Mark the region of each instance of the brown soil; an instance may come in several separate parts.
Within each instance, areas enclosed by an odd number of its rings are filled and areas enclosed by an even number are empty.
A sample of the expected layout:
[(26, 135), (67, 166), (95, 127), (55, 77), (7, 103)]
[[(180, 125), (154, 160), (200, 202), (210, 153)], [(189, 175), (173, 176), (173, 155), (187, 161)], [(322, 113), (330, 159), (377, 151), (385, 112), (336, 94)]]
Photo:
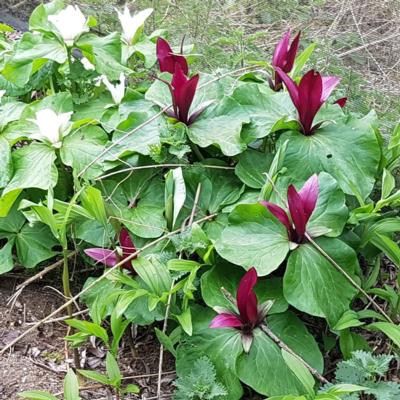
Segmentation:
[[(63, 322), (56, 322), (45, 324), (19, 342), (12, 350), (0, 358), (0, 400), (17, 400), (19, 392), (27, 390), (45, 390), (55, 394), (62, 394), (63, 379), (72, 355), (70, 350), (67, 354), (63, 338), (67, 333), (68, 327)], [(23, 291), (12, 309), (7, 305), (7, 301), (14, 292), (17, 280), (8, 278), (0, 278), (0, 348), (7, 344), (29, 327), (31, 322), (36, 322), (50, 313), (62, 304), (61, 295), (48, 286), (32, 284)], [(128, 341), (123, 339), (119, 357), (119, 364), (124, 376), (136, 378), (126, 379), (125, 383), (135, 383), (142, 389), (139, 396), (125, 397), (129, 399), (148, 399), (156, 396), (159, 352), (159, 344), (149, 329), (139, 330), (133, 341), (133, 348)], [(93, 348), (91, 344), (80, 350), (85, 369), (94, 369), (99, 372), (104, 371), (104, 362), (106, 351), (97, 342)], [(114, 398), (108, 388), (102, 387), (92, 382), (82, 383), (90, 388), (90, 390), (81, 390), (81, 397), (88, 400), (103, 399), (111, 400)], [(174, 372), (170, 374), (164, 374), (162, 381), (162, 395), (169, 399), (173, 390), (172, 382), (175, 378)], [(174, 371), (173, 357), (168, 354), (164, 354), (164, 361), (163, 372)]]

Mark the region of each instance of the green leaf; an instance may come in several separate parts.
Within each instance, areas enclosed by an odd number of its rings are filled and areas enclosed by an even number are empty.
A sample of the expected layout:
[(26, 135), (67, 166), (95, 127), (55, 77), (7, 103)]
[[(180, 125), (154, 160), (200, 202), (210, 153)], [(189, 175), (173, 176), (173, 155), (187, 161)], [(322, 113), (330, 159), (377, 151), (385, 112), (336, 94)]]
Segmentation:
[[(287, 365), (282, 356), (281, 349), (263, 332), (259, 329), (254, 330), (254, 338), (249, 354), (242, 354), (237, 361), (237, 374), (240, 379), (259, 393), (270, 396), (296, 394), (296, 395), (305, 394), (307, 391)], [(289, 347), (301, 357), (309, 364), (321, 372), (323, 368), (323, 359), (317, 344), (312, 336), (307, 330), (301, 321), (292, 313), (288, 312), (282, 314), (277, 314), (270, 316), (267, 320), (267, 324), (273, 333), (277, 336)]]
[(64, 380), (64, 399), (67, 400), (79, 400), (81, 399), (79, 395), (79, 385), (78, 380), (75, 374), (72, 369), (69, 369)]
[(140, 389), (137, 385), (133, 384), (128, 384), (124, 389), (124, 393), (138, 394), (140, 391)]
[(107, 374), (112, 385), (115, 387), (119, 388), (121, 384), (122, 376), (118, 364), (116, 360), (110, 352), (108, 352), (106, 356), (106, 366)]
[(265, 173), (268, 173), (271, 164), (272, 158), (271, 154), (266, 154), (249, 148), (244, 152), (239, 155), (239, 161), (235, 168), (235, 174), (239, 177), (241, 181), (251, 188), (260, 189), (263, 187), (266, 181), (266, 177)]
[(38, 391), (34, 390), (32, 391), (26, 391), (19, 393), (18, 392), (18, 396), (24, 398), (32, 400), (59, 400), (58, 398), (54, 396), (49, 393), (42, 391)]
[(397, 243), (392, 240), (388, 236), (376, 233), (375, 233), (370, 240), (371, 243), (385, 253), (386, 256), (400, 269), (400, 248)]
[(335, 330), (342, 330), (350, 328), (364, 325), (364, 323), (359, 320), (359, 316), (358, 315), (355, 311), (349, 310), (348, 310), (340, 318), (332, 329)]
[[(221, 288), (222, 287), (235, 296), (239, 283), (245, 272), (243, 269), (227, 263), (220, 262), (201, 276), (201, 289), (203, 299), (208, 306), (212, 308), (217, 307), (231, 308), (231, 304), (222, 293)], [(274, 303), (268, 314), (280, 313), (285, 312), (289, 306), (283, 296), (282, 285), (282, 278), (268, 278), (264, 279), (259, 279), (254, 289), (260, 305), (268, 300), (273, 300)]]
[(62, 65), (67, 59), (67, 50), (63, 43), (57, 40), (56, 37), (39, 34), (34, 34), (26, 31), (16, 46), (16, 51), (6, 64), (2, 72), (3, 76), (8, 80), (18, 86), (22, 86), (28, 82), (32, 73), (41, 68), (47, 60), (52, 60)]
[(384, 168), (383, 173), (382, 180), (381, 197), (382, 199), (386, 199), (391, 193), (395, 187), (395, 179), (391, 173), (391, 172)]
[(81, 36), (75, 45), (82, 50), (85, 56), (90, 55), (94, 58), (94, 63), (96, 67), (96, 71), (100, 74), (104, 74), (111, 80), (118, 80), (121, 72), (128, 76), (131, 72), (130, 69), (121, 64), (121, 41), (119, 32), (114, 32), (106, 36), (100, 36), (93, 34), (86, 34)]
[(203, 356), (207, 356), (214, 365), (216, 370), (218, 380), (227, 388), (229, 400), (238, 400), (242, 398), (243, 391), (239, 380), (236, 373), (236, 362), (237, 358), (242, 351), (242, 345), (239, 331), (232, 329), (212, 329), (208, 327), (215, 314), (212, 310), (203, 308), (197, 305), (193, 309), (193, 336), (186, 339), (179, 344), (177, 351), (176, 370), (179, 377), (188, 376), (192, 370), (194, 363)]
[(213, 145), (217, 145), (225, 156), (232, 156), (240, 153), (246, 149), (246, 143), (242, 140), (241, 135), (242, 126), (250, 121), (248, 116), (242, 110), (239, 104), (232, 98), (227, 97), (218, 104), (210, 106), (206, 109), (194, 123), (189, 126), (188, 131), (188, 135), (191, 141), (202, 147), (207, 147)]
[(89, 379), (100, 383), (105, 385), (109, 385), (110, 383), (109, 379), (106, 376), (95, 371), (83, 370), (78, 370), (79, 374)]
[[(284, 296), (291, 305), (302, 311), (315, 316), (325, 317), (330, 325), (334, 326), (345, 311), (349, 310), (349, 305), (358, 291), (353, 286), (312, 244), (306, 243), (301, 245), (291, 253), (288, 260), (283, 283)], [(320, 238), (315, 240), (317, 244), (345, 270), (354, 280), (358, 280), (355, 274), (359, 268), (356, 254), (353, 249), (338, 239), (328, 238)]]
[(56, 14), (64, 8), (64, 3), (60, 0), (54, 0), (45, 4), (41, 4), (33, 10), (31, 15), (29, 19), (29, 29), (34, 30), (48, 32), (54, 32), (54, 26), (49, 22), (48, 17), (50, 15)]
[(106, 211), (105, 207), (105, 203), (100, 190), (96, 188), (89, 186), (82, 192), (80, 197), (84, 208), (98, 221), (102, 223), (104, 227), (108, 224)]
[(395, 345), (400, 348), (400, 329), (399, 325), (397, 325), (387, 322), (374, 322), (376, 323), (369, 324), (367, 327), (372, 330), (378, 330), (382, 332), (388, 337), (392, 340)]
[(293, 372), (299, 381), (304, 387), (306, 389), (306, 393), (312, 398), (315, 396), (314, 387), (315, 382), (313, 376), (305, 366), (300, 362), (298, 358), (297, 358), (290, 353), (283, 349), (281, 351), (283, 359), (292, 372)]
[(190, 307), (188, 307), (179, 315), (175, 315), (179, 323), (182, 327), (185, 332), (190, 336), (191, 336), (193, 331), (192, 320), (191, 311)]
[(247, 269), (253, 266), (257, 269), (258, 275), (262, 276), (270, 273), (276, 269), (282, 263), (289, 251), (289, 242), (286, 230), (282, 224), (263, 206), (258, 204), (252, 205), (240, 205), (229, 215), (229, 224), (222, 233), (220, 238), (216, 243), (216, 248), (219, 254), (227, 260), (235, 264), (240, 265)]
[(177, 259), (173, 259), (168, 261), (167, 265), (169, 270), (173, 271), (186, 272), (190, 272), (196, 268), (200, 267), (202, 265), (197, 262), (192, 260)]
[(53, 164), (56, 158), (54, 150), (44, 144), (34, 143), (28, 146), (25, 146), (17, 150), (12, 153), (12, 160), (14, 167), (14, 174), (2, 194), (0, 201), (0, 217), (6, 216), (9, 210), (21, 191), (27, 188), (37, 188), (46, 190), (54, 186), (56, 177)]
[(14, 243), (14, 239), (12, 238), (7, 241), (0, 250), (0, 275), (10, 271), (13, 269), (14, 264), (12, 255), (12, 251)]
[(74, 319), (70, 319), (66, 320), (66, 322), (69, 326), (73, 327), (86, 334), (95, 336), (99, 338), (106, 344), (108, 344), (109, 338), (107, 332), (104, 328), (99, 325), (92, 322)]
[[(296, 179), (306, 180), (314, 173), (325, 171), (332, 175), (338, 182), (343, 191), (348, 194), (353, 194), (353, 185), (360, 193), (364, 200), (370, 193), (374, 184), (377, 170), (381, 155), (380, 147), (367, 115), (364, 119), (359, 120), (352, 118), (345, 123), (330, 124), (318, 129), (312, 136), (304, 136), (300, 132), (290, 131), (281, 135), (278, 144), (289, 140), (284, 163), (288, 170), (288, 175)], [(306, 164), (302, 160), (307, 160)]]
[(274, 128), (277, 122), (294, 113), (294, 108), (290, 99), (286, 93), (276, 93), (271, 91), (265, 84), (247, 83), (236, 88), (232, 97), (240, 104), (241, 108), (250, 119), (250, 124), (244, 127), (242, 135), (247, 143), (259, 138), (267, 136)]
[[(64, 139), (62, 147), (60, 151), (61, 158), (64, 164), (73, 168), (76, 175), (95, 160), (103, 150), (108, 141), (106, 132), (98, 126), (92, 126), (88, 125), (80, 128), (70, 134)], [(100, 175), (105, 168), (103, 164), (104, 157), (89, 167), (83, 176), (88, 179), (94, 178)]]
[(175, 357), (177, 356), (177, 353), (174, 347), (174, 345), (170, 337), (168, 336), (162, 331), (157, 328), (155, 328), (155, 332), (158, 339), (161, 344)]
[(165, 264), (161, 263), (156, 257), (152, 256), (148, 259), (144, 257), (139, 257), (131, 262), (134, 269), (147, 286), (152, 293), (158, 296), (162, 296), (162, 295), (170, 290), (172, 279), (168, 270)]
[(34, 268), (39, 263), (55, 256), (58, 252), (52, 251), (52, 247), (58, 244), (50, 230), (46, 225), (39, 223), (35, 223), (33, 224), (25, 224), (21, 230), (16, 234), (15, 238), (18, 260), (25, 268)]
[(299, 75), (300, 75), (302, 69), (309, 59), (313, 52), (316, 46), (316, 43), (312, 43), (305, 49), (296, 57), (294, 66), (292, 72), (291, 71), (291, 76), (295, 78)]

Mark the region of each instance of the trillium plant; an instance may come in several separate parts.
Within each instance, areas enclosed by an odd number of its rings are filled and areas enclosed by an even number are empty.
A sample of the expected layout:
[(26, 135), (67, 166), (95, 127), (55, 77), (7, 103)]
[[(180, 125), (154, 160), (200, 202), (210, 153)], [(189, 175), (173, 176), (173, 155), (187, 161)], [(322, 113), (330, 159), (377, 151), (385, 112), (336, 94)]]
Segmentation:
[[(375, 347), (374, 334), (391, 342), (381, 348), (394, 349), (399, 345), (398, 308), (392, 283), (400, 266), (399, 215), (400, 195), (395, 183), (400, 161), (400, 128), (383, 141), (376, 114), (356, 115), (347, 104), (340, 76), (323, 76), (309, 66), (315, 63), (314, 44), (304, 49), (301, 39), (309, 34), (287, 30), (277, 44), (267, 48), (274, 73), (269, 81), (266, 61), (245, 59), (238, 69), (201, 70), (201, 45), (192, 36), (179, 43), (176, 32), (168, 32), (160, 26), (152, 33), (147, 18), (161, 19), (157, 9), (120, 8), (114, 12), (117, 31), (101, 34), (94, 27), (97, 21), (74, 6), (55, 0), (34, 9), (27, 32), (12, 42), (0, 31), (0, 275), (23, 266), (33, 274), (62, 259), (62, 281), (71, 335), (66, 337), (76, 368), (85, 368), (76, 348), (89, 341), (108, 350), (107, 376), (86, 369), (84, 375), (125, 394), (115, 363), (127, 342), (121, 340), (126, 329), (139, 332), (132, 345), (139, 348), (141, 334), (152, 335), (174, 359), (179, 382), (195, 382), (193, 360), (203, 360), (213, 378), (203, 380), (229, 400), (252, 398), (322, 399), (317, 390), (329, 391), (333, 400), (360, 388), (335, 385), (323, 364), (329, 357), (350, 359), (352, 351)], [(74, 312), (76, 301), (89, 310), (87, 316)], [(84, 269), (85, 274), (68, 274), (74, 253), (74, 270)], [(71, 280), (76, 295), (84, 277), (88, 277), (78, 297), (70, 291)], [(328, 100), (334, 91), (340, 99), (335, 102)], [(131, 384), (131, 391), (137, 394), (138, 386)]]

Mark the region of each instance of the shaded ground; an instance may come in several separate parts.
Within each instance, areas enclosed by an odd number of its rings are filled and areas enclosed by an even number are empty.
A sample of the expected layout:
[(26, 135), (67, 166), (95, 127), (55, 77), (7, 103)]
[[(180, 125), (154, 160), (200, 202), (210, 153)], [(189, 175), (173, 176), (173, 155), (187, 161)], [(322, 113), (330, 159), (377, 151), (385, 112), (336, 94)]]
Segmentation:
[[(63, 380), (67, 367), (67, 355), (64, 344), (63, 338), (67, 333), (67, 326), (60, 322), (43, 325), (37, 330), (29, 334), (8, 353), (0, 358), (0, 399), (9, 400), (18, 399), (17, 393), (26, 390), (46, 390), (54, 394), (62, 392)], [(49, 314), (62, 304), (61, 296), (51, 288), (41, 284), (34, 284), (26, 288), (19, 297), (12, 310), (7, 305), (8, 299), (14, 292), (16, 280), (11, 278), (0, 278), (0, 348), (14, 339), (30, 326), (29, 323), (36, 322)], [(119, 355), (119, 363), (125, 377), (137, 377), (134, 379), (127, 379), (125, 383), (136, 383), (141, 389), (140, 396), (131, 396), (126, 399), (148, 399), (156, 396), (159, 349), (159, 344), (148, 329), (139, 331), (133, 340), (133, 348), (129, 345), (130, 341), (125, 338), (122, 343), (122, 348)], [(85, 369), (94, 369), (101, 372), (104, 368), (105, 349), (96, 343), (95, 347), (87, 346), (81, 354)], [(164, 366), (163, 371), (172, 373), (163, 375), (162, 394), (168, 397), (173, 390), (171, 383), (175, 377), (172, 357), (164, 353)], [(81, 392), (82, 399), (112, 399), (111, 394), (107, 389), (100, 387), (92, 383), (85, 384), (92, 389)]]

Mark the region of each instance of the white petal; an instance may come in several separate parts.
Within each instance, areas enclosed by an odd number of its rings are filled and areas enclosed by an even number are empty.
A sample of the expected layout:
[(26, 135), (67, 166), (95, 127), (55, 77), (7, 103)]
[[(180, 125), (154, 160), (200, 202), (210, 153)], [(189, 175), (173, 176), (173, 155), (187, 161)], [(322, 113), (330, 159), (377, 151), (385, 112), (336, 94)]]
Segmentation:
[(83, 66), (86, 70), (95, 70), (95, 66), (85, 57), (84, 57), (80, 60)]
[(121, 25), (123, 32), (123, 37), (127, 44), (131, 44), (138, 30), (144, 23), (147, 18), (152, 14), (153, 10), (150, 8), (143, 10), (132, 16), (130, 14), (129, 9), (125, 6), (123, 14), (117, 10), (118, 15)]
[(48, 16), (48, 19), (57, 29), (67, 45), (72, 45), (74, 41), (84, 32), (88, 30), (87, 21), (85, 17), (81, 11), (78, 6), (69, 5), (58, 13), (57, 14)]

